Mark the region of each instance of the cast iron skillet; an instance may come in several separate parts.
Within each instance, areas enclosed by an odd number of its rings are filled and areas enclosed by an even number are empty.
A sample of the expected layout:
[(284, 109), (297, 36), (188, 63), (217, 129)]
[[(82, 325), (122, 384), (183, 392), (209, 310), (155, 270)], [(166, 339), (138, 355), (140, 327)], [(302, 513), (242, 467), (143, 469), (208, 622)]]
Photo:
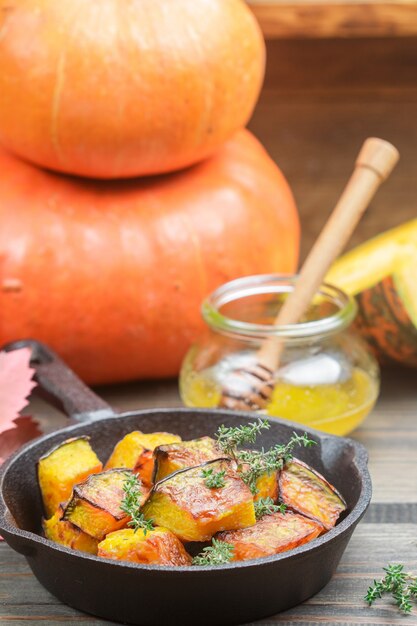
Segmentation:
[(33, 341), (10, 344), (8, 350), (28, 345), (32, 348), (32, 362), (40, 389), (63, 407), (67, 414), (81, 423), (39, 438), (25, 446), (4, 464), (0, 472), (0, 532), (11, 547), (25, 556), (33, 572), (40, 582), (60, 600), (81, 611), (122, 623), (160, 626), (165, 624), (192, 625), (239, 624), (272, 615), (302, 602), (320, 590), (330, 579), (336, 568), (354, 529), (368, 506), (371, 496), (371, 483), (367, 467), (367, 453), (361, 445), (352, 440), (328, 435), (285, 421), (271, 420), (271, 428), (260, 437), (257, 445), (268, 447), (275, 442), (288, 440), (294, 430), (299, 433), (306, 432), (319, 443), (314, 447), (300, 450), (297, 455), (324, 475), (344, 496), (348, 505), (348, 512), (335, 528), (306, 545), (280, 555), (216, 567), (180, 567), (150, 566), (116, 562), (73, 551), (41, 537), (42, 506), (36, 476), (36, 463), (39, 457), (53, 446), (70, 437), (89, 434), (93, 447), (103, 462), (107, 459), (115, 443), (127, 433), (138, 428), (144, 432), (165, 431), (176, 433), (187, 439), (213, 434), (221, 424), (238, 425), (254, 419), (254, 414), (221, 410), (157, 409), (115, 414), (109, 406), (89, 389), (46, 347)]

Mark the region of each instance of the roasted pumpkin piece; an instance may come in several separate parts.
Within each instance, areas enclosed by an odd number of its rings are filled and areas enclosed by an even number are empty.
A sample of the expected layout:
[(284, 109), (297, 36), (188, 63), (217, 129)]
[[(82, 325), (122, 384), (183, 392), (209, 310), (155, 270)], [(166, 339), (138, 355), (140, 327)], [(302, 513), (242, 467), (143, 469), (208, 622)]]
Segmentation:
[(219, 533), (216, 538), (234, 546), (232, 561), (238, 561), (268, 556), (289, 550), (306, 543), (320, 535), (324, 530), (323, 526), (317, 522), (295, 513), (290, 512), (282, 513), (277, 512), (263, 517), (254, 525), (248, 528)]
[(203, 437), (198, 439), (173, 444), (157, 446), (154, 451), (155, 462), (154, 479), (155, 483), (161, 480), (167, 476), (181, 469), (197, 466), (205, 462), (217, 459), (225, 456), (217, 447), (215, 440), (209, 437)]
[(47, 518), (53, 516), (60, 504), (66, 502), (70, 497), (74, 485), (84, 480), (91, 474), (101, 472), (102, 464), (90, 445), (88, 436), (69, 439), (54, 447), (40, 458), (38, 464), (38, 479)]
[[(255, 482), (254, 486), (256, 489), (256, 493), (254, 493), (254, 500), (256, 501), (262, 498), (271, 498), (275, 502), (278, 498), (278, 470), (273, 470), (275, 471), (265, 472), (258, 477)], [(243, 476), (251, 467), (246, 463), (242, 463), (240, 469)]]
[[(143, 513), (147, 519), (153, 519), (155, 524), (169, 529), (183, 541), (208, 541), (217, 531), (246, 527), (255, 523), (255, 514), (252, 494), (247, 486), (231, 467), (227, 460), (219, 460), (195, 467), (179, 471), (170, 475), (155, 485), (143, 509)], [(224, 472), (224, 486), (217, 488), (208, 487), (202, 471), (208, 468), (213, 469), (213, 473)]]
[(279, 496), (281, 501), (293, 510), (319, 522), (328, 530), (335, 525), (340, 515), (346, 508), (346, 503), (340, 494), (323, 476), (301, 461), (294, 459), (284, 467), (279, 476)]
[(99, 543), (98, 550), (98, 556), (116, 560), (128, 561), (136, 563), (181, 566), (191, 564), (191, 557), (186, 551), (182, 543), (172, 532), (164, 528), (158, 527), (153, 530), (145, 532), (140, 528), (136, 532), (132, 529), (125, 529), (109, 533), (103, 541)]
[[(125, 494), (123, 490), (123, 486), (127, 478), (131, 475), (130, 471), (122, 469), (113, 469), (88, 477), (86, 481), (75, 486), (70, 500), (65, 508), (64, 519), (69, 521), (88, 534), (100, 541), (109, 533), (126, 526), (130, 518), (126, 513), (121, 510), (120, 506)], [(147, 489), (143, 486), (141, 504), (145, 501), (148, 493)]]
[(256, 480), (256, 484), (257, 492), (254, 496), (254, 500), (256, 501), (260, 499), (269, 497), (274, 501), (276, 501), (278, 497), (278, 472), (274, 471), (276, 472), (266, 473), (262, 475)]
[(153, 484), (152, 480), (154, 471), (154, 459), (152, 450), (145, 449), (139, 456), (133, 470), (140, 478), (143, 484), (149, 489)]
[(62, 519), (64, 512), (64, 508), (61, 504), (57, 511), (50, 519), (41, 521), (44, 532), (46, 538), (65, 546), (69, 547), (73, 549), (93, 554), (97, 554), (98, 540), (84, 532), (70, 522)]
[(164, 444), (176, 443), (181, 441), (181, 437), (166, 432), (144, 433), (134, 430), (117, 443), (112, 453), (105, 466), (105, 469), (120, 468), (127, 468), (132, 470), (139, 475), (144, 485), (150, 487), (152, 483), (152, 478), (154, 467), (153, 449)]

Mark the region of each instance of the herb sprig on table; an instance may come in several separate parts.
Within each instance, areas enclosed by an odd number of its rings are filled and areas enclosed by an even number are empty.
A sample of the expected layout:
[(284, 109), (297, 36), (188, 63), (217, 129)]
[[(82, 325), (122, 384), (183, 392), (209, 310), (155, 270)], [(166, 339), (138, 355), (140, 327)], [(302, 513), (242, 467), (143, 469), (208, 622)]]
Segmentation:
[(400, 564), (391, 564), (383, 569), (387, 574), (379, 581), (374, 580), (374, 584), (370, 586), (364, 599), (371, 606), (376, 600), (381, 598), (385, 594), (391, 594), (397, 607), (402, 613), (407, 614), (411, 613), (413, 606), (413, 601), (417, 602), (417, 576), (404, 572), (404, 566)]
[(213, 539), (212, 541), (212, 545), (204, 548), (200, 554), (193, 558), (192, 565), (218, 565), (230, 562), (233, 557), (234, 547), (233, 545), (219, 540)]
[(123, 512), (130, 516), (131, 520), (128, 522), (128, 526), (133, 527), (135, 533), (139, 528), (143, 529), (145, 535), (154, 529), (153, 522), (152, 520), (147, 520), (141, 511), (140, 512), (142, 493), (142, 484), (140, 479), (134, 474), (126, 474), (127, 477), (123, 485), (123, 490), (125, 495), (121, 503), (120, 508)]
[(257, 435), (263, 430), (270, 428), (270, 423), (266, 420), (258, 420), (258, 422), (251, 423), (246, 426), (234, 427), (226, 427), (222, 424), (217, 433), (217, 443), (222, 452), (232, 457), (237, 464), (241, 477), (255, 496), (258, 492), (256, 483), (260, 476), (279, 470), (292, 459), (292, 452), (296, 446), (309, 447), (317, 443), (309, 438), (306, 433), (299, 435), (294, 433), (287, 444), (277, 444), (268, 450), (239, 450), (238, 446), (246, 444), (255, 443)]

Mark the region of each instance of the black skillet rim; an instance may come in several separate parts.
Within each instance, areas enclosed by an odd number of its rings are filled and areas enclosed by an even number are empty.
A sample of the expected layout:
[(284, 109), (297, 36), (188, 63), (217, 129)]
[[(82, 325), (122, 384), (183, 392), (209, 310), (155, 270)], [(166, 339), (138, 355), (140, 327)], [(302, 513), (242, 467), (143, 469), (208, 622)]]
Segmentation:
[[(361, 490), (357, 503), (340, 523), (323, 535), (303, 545), (286, 552), (275, 555), (220, 565), (210, 566), (176, 566), (144, 565), (126, 562), (121, 562), (76, 551), (51, 541), (35, 533), (11, 525), (6, 519), (6, 515), (12, 516), (3, 498), (3, 485), (5, 477), (10, 468), (19, 457), (40, 443), (61, 434), (66, 435), (83, 426), (88, 428), (89, 422), (75, 424), (39, 437), (25, 445), (8, 458), (0, 468), (0, 530), (19, 538), (24, 538), (29, 541), (72, 558), (112, 565), (114, 567), (146, 572), (164, 573), (172, 572), (185, 574), (240, 570), (274, 563), (289, 559), (301, 558), (310, 552), (315, 552), (323, 545), (343, 535), (360, 521), (369, 505), (372, 493), (372, 485), (367, 463), (368, 455), (366, 448), (351, 438), (341, 437), (306, 427), (295, 422), (275, 418), (269, 420), (272, 424), (276, 423), (305, 432), (323, 441), (327, 439), (342, 441), (347, 445), (352, 446), (355, 452), (352, 462), (356, 467), (361, 478)], [(188, 414), (212, 415), (213, 409), (193, 409), (181, 407), (165, 407), (126, 412), (99, 420), (105, 423), (116, 419), (172, 412)], [(222, 410), (215, 413), (227, 416), (242, 417), (245, 421), (255, 416), (245, 412)]]

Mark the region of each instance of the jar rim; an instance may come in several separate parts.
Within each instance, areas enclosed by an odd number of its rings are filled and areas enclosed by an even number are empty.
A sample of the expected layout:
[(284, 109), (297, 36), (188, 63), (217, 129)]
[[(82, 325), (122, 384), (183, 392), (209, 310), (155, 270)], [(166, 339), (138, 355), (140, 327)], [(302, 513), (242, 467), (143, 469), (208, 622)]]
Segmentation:
[(201, 309), (203, 317), (207, 324), (215, 330), (228, 335), (260, 338), (273, 336), (285, 339), (300, 339), (321, 336), (339, 332), (351, 324), (357, 313), (357, 304), (355, 299), (337, 287), (328, 283), (323, 283), (317, 293), (337, 306), (336, 312), (317, 320), (286, 325), (262, 324), (247, 322), (229, 317), (220, 312), (221, 307), (231, 302), (250, 296), (271, 293), (287, 293), (294, 288), (298, 275), (260, 274), (236, 279), (223, 284), (210, 294), (204, 301)]

